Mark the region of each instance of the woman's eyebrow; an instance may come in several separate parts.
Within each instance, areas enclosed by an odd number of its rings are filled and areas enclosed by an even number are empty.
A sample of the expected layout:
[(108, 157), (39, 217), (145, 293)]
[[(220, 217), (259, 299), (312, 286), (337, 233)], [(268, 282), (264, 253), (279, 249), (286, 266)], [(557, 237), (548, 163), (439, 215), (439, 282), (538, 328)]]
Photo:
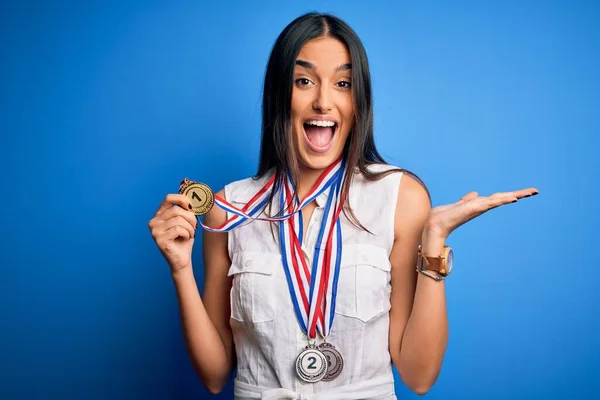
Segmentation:
[(310, 63), (310, 62), (298, 59), (297, 59), (295, 63), (297, 65), (304, 67), (308, 69), (316, 69), (314, 65), (315, 64)]
[[(316, 69), (315, 65), (310, 62), (304, 60), (298, 59), (297, 59), (295, 63), (296, 65), (304, 67), (308, 69), (316, 70), (314, 69)], [(353, 67), (351, 63), (345, 63), (340, 65), (334, 70), (337, 72), (349, 70)]]

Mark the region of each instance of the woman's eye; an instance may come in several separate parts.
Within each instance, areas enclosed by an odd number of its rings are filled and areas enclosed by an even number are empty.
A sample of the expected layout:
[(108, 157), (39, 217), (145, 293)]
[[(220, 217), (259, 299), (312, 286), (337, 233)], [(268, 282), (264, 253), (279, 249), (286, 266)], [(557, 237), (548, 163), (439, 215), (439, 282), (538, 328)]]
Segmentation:
[(338, 82), (338, 85), (343, 88), (346, 89), (350, 89), (351, 87), (351, 82), (347, 81), (340, 81), (342, 82)]
[(301, 86), (305, 86), (310, 84), (310, 80), (309, 80), (306, 78), (300, 78), (295, 80), (296, 84), (300, 85)]

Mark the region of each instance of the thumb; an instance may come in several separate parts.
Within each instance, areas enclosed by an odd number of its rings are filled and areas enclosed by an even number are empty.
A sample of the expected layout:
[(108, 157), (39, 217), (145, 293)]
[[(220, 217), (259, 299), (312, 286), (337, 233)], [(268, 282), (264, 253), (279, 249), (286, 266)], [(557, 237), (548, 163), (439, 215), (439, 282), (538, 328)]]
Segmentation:
[(465, 202), (474, 198), (478, 197), (478, 192), (474, 191), (471, 191), (462, 197), (460, 201), (457, 203), (460, 203)]

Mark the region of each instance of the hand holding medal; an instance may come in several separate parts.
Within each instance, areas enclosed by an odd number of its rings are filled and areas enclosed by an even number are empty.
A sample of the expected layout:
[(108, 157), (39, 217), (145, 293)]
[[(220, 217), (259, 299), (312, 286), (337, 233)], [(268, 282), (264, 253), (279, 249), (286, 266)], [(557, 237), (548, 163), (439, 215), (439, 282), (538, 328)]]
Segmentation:
[(173, 272), (182, 270), (191, 264), (191, 256), (197, 225), (196, 217), (191, 211), (193, 207), (185, 196), (178, 194), (167, 194), (153, 217), (148, 224), (150, 230), (153, 238), (170, 267)]

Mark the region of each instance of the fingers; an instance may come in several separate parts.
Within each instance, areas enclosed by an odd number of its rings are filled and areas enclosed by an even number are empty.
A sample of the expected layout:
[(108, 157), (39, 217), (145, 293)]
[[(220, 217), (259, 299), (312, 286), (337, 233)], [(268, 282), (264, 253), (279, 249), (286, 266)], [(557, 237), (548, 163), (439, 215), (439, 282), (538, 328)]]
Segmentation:
[(160, 213), (157, 217), (159, 219), (165, 221), (177, 216), (182, 216), (195, 230), (197, 227), (197, 220), (195, 215), (193, 212), (185, 210), (180, 207), (171, 207), (166, 210)]
[(504, 204), (508, 204), (517, 201), (516, 197), (509, 193), (507, 194), (498, 194), (487, 197), (473, 197), (468, 200), (463, 202), (461, 207), (464, 211), (464, 215), (466, 215), (472, 218), (481, 214), (491, 209), (499, 206)]
[(165, 198), (161, 204), (156, 212), (156, 216), (167, 210), (173, 206), (173, 205), (177, 205), (181, 207), (186, 210), (191, 210), (192, 206), (186, 196), (179, 194), (167, 194)]
[(538, 193), (539, 195), (539, 190), (535, 188), (527, 188), (529, 189), (524, 189), (517, 192), (517, 197), (519, 198), (523, 198), (537, 195)]
[[(167, 195), (161, 207), (168, 203), (167, 208), (159, 209), (156, 216), (150, 220), (148, 225), (153, 237), (156, 239), (164, 236), (167, 231), (170, 231), (168, 237), (183, 232), (179, 229), (172, 229), (177, 226), (188, 232), (182, 237), (195, 238), (195, 229), (197, 229), (197, 223), (196, 216), (190, 211), (185, 210), (178, 204), (185, 203), (186, 199), (179, 198), (180, 195)], [(171, 202), (175, 202), (175, 206), (171, 205)]]
[[(177, 226), (181, 228), (187, 232), (187, 237), (195, 237), (195, 226), (190, 223), (184, 216), (180, 215), (176, 215), (166, 220), (164, 220), (157, 218), (152, 219), (149, 223), (149, 227), (151, 231), (153, 237), (156, 239), (164, 235), (168, 231)], [(178, 229), (177, 232), (181, 232)]]
[[(187, 238), (194, 237), (195, 235), (195, 230), (193, 225), (183, 217), (178, 215), (171, 218), (162, 223), (158, 231), (159, 236), (161, 231), (166, 232), (174, 228), (179, 227), (187, 232)], [(178, 228), (175, 232), (181, 232)]]
[(528, 188), (510, 192), (497, 192), (487, 197), (483, 197), (471, 199), (473, 203), (473, 209), (479, 212), (484, 212), (503, 205), (517, 202), (520, 199), (536, 195), (540, 192), (535, 188)]
[(445, 211), (458, 205), (463, 205), (469, 209), (474, 213), (481, 213), (501, 205), (517, 202), (518, 199), (536, 195), (540, 192), (535, 188), (529, 188), (511, 192), (498, 192), (486, 197), (479, 197), (478, 192), (472, 191), (464, 195), (460, 200), (455, 203), (435, 207), (437, 212)]
[(190, 234), (190, 231), (179, 225), (174, 225), (162, 233), (157, 236), (157, 241), (169, 241), (174, 240), (180, 237), (186, 240), (194, 238), (193, 234)]
[(528, 189), (523, 189), (515, 191), (509, 192), (501, 192), (495, 193), (489, 196), (491, 198), (503, 197), (508, 195), (513, 196), (518, 199), (520, 198), (529, 197), (537, 194), (540, 192), (535, 188), (526, 188)]
[(482, 208), (487, 211), (493, 208), (506, 204), (517, 202), (517, 197), (512, 194), (506, 194), (502, 196), (483, 198), (482, 201)]

